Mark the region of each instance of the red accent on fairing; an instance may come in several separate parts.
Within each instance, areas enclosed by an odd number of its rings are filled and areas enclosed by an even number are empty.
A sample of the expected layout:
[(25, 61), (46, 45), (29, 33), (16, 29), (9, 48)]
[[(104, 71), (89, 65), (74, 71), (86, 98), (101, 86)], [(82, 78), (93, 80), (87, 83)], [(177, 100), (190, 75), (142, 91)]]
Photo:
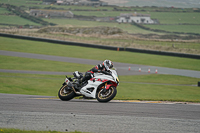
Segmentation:
[[(117, 87), (117, 83), (111, 81), (112, 84), (107, 84), (106, 89), (109, 89), (111, 85), (112, 86)], [(90, 81), (96, 80), (94, 81), (105, 82), (109, 80), (105, 79), (102, 79), (104, 80), (92, 78), (91, 77)]]
[(100, 79), (92, 78), (89, 80), (93, 81), (93, 80), (101, 82), (105, 82), (109, 80), (106, 79), (103, 79), (103, 80), (99, 78)]
[(114, 84), (108, 84), (106, 87), (106, 89), (109, 89), (111, 85), (112, 86)]
[(114, 82), (111, 83), (113, 84), (108, 84), (106, 87), (106, 89), (108, 89), (112, 86), (116, 87), (118, 85)]
[(102, 82), (102, 80), (100, 79), (95, 80), (98, 81)]
[(94, 78), (89, 79), (92, 81), (96, 79)]

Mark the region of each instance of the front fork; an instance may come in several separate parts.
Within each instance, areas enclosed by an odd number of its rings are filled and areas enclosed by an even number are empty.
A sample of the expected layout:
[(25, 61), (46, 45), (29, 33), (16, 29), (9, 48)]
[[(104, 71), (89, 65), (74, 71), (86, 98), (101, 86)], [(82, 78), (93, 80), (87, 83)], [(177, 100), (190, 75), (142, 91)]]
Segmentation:
[[(112, 86), (117, 87), (117, 84), (114, 82), (109, 83), (108, 85), (107, 81), (104, 86), (101, 88), (105, 90), (103, 90), (103, 92), (107, 92), (105, 91), (107, 90)], [(103, 87), (104, 87), (105, 88), (103, 88)]]
[(104, 86), (101, 88), (103, 89), (102, 92), (105, 93), (107, 89), (107, 81)]
[(106, 82), (104, 86), (101, 88), (103, 89), (102, 92), (105, 93), (111, 86), (115, 86), (113, 83), (109, 84)]

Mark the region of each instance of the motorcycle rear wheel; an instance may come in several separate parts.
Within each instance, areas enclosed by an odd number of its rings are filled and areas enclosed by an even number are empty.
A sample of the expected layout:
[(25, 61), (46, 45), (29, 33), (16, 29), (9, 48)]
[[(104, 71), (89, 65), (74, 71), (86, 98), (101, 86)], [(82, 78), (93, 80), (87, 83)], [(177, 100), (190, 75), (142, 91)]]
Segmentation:
[(63, 85), (58, 92), (58, 95), (60, 99), (64, 101), (68, 101), (72, 99), (76, 96), (75, 91), (74, 93), (73, 89), (69, 90), (65, 89), (67, 86), (68, 85)]
[(96, 94), (96, 97), (99, 102), (108, 102), (113, 99), (116, 95), (117, 94), (117, 90), (116, 87), (112, 86), (110, 88), (105, 91), (107, 92), (103, 92), (103, 89), (99, 90)]

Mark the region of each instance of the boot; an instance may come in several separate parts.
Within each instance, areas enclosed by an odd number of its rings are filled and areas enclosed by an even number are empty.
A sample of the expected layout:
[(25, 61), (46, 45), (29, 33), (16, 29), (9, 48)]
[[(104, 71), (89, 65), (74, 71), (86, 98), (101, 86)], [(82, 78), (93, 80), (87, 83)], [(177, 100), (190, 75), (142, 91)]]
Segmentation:
[(81, 86), (83, 82), (85, 82), (87, 79), (85, 76), (79, 79), (77, 79), (77, 84), (79, 84)]
[(81, 77), (79, 80), (78, 78), (78, 84), (80, 84), (81, 86), (82, 81)]
[(81, 84), (88, 79), (84, 76), (85, 77), (83, 77), (79, 79), (78, 78), (79, 84)]

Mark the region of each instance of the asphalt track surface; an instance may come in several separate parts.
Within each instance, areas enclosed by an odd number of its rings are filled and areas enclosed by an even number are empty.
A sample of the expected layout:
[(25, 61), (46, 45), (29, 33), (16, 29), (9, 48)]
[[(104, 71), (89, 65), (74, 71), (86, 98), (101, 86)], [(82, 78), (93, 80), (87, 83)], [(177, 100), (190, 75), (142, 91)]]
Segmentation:
[[(110, 103), (100, 103), (95, 100), (78, 100), (74, 99), (70, 101), (62, 101), (54, 97), (26, 95), (10, 94), (0, 94), (0, 128), (15, 128), (29, 130), (37, 130), (76, 131), (102, 133), (162, 133), (160, 132), (169, 133), (200, 133), (200, 104), (161, 103), (145, 102), (133, 101), (129, 102), (112, 100)], [(154, 69), (158, 69), (158, 73), (163, 74), (173, 74), (199, 78), (200, 75), (198, 71), (183, 70), (140, 65), (120, 63), (114, 62), (115, 66), (118, 70), (118, 75), (126, 75), (149, 74), (155, 73)], [(28, 58), (40, 59), (58, 61), (95, 65), (102, 62), (101, 61), (64, 57), (35, 54), (17, 52), (5, 51), (0, 51), (0, 55), (12, 56)], [(50, 72), (32, 71), (12, 70), (0, 69), (0, 72), (22, 73), (43, 74), (57, 74), (61, 75), (72, 74), (72, 72)], [(138, 72), (138, 68), (142, 68), (142, 72)], [(151, 73), (147, 73), (149, 68), (151, 69)], [(128, 70), (129, 66), (132, 70)]]
[(16, 128), (24, 130), (30, 130), (73, 131), (77, 131), (99, 133), (200, 133), (200, 105), (196, 104), (176, 104), (172, 103), (168, 104), (151, 103), (129, 102), (116, 101), (112, 101), (108, 103), (100, 103), (95, 100), (81, 100), (61, 101), (52, 97), (42, 96), (25, 95), (9, 94), (0, 94), (0, 128)]

